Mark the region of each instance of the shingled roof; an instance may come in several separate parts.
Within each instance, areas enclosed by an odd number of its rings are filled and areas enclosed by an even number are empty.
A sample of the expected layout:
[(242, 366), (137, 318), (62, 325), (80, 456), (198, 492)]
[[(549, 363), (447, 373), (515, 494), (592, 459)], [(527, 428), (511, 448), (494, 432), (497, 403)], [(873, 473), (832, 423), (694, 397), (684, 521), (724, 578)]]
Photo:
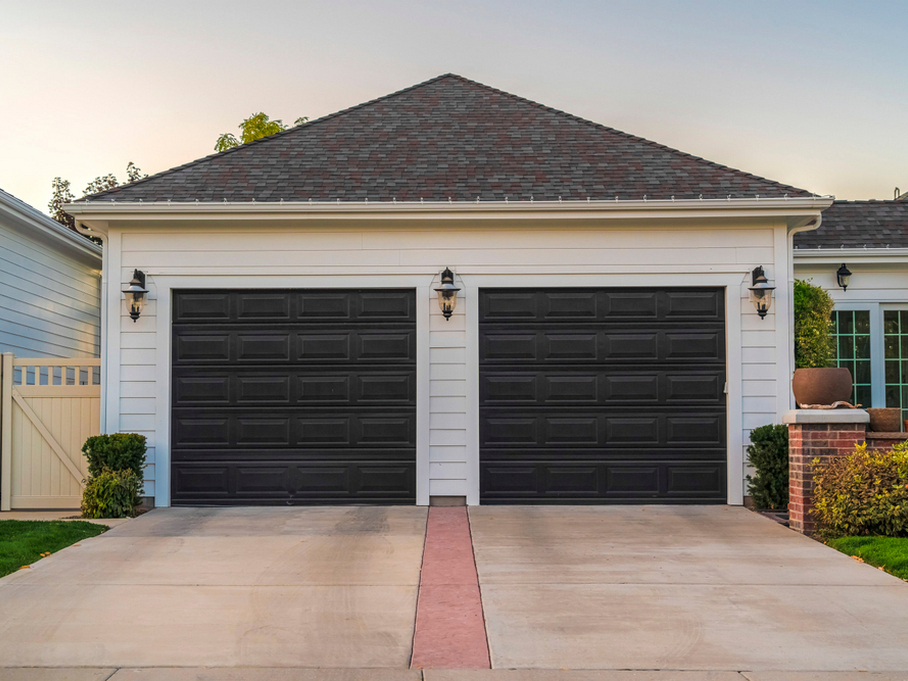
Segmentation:
[(822, 213), (822, 224), (817, 230), (795, 234), (794, 243), (796, 249), (881, 248), (908, 248), (908, 200), (882, 200), (880, 201), (836, 201)]
[(741, 198), (814, 196), (809, 192), (721, 165), (594, 123), (449, 73), (386, 96), (239, 147), (91, 196), (88, 200), (205, 202), (216, 201), (417, 201), (534, 200), (641, 199)]

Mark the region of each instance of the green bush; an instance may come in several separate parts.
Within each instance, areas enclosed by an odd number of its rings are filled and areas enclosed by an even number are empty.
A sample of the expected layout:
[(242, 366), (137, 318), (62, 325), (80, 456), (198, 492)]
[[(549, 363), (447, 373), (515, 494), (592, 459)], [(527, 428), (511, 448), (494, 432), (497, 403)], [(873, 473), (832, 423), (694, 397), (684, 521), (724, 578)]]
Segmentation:
[(825, 290), (806, 281), (794, 280), (794, 315), (795, 361), (796, 368), (821, 368), (834, 366), (836, 352), (832, 321), (833, 301)]
[(789, 498), (789, 466), (788, 427), (784, 425), (766, 425), (752, 430), (750, 437), (752, 444), (747, 447), (747, 463), (756, 470), (754, 476), (747, 475), (748, 491), (756, 507), (762, 509), (786, 509)]
[(862, 442), (849, 456), (836, 458), (823, 465), (818, 459), (813, 460), (814, 482), (814, 508), (811, 512), (817, 523), (818, 534), (827, 538), (843, 536), (908, 536), (908, 443), (899, 443), (889, 450), (871, 450)]
[(82, 448), (82, 452), (87, 456), (89, 475), (93, 477), (99, 475), (103, 470), (118, 471), (126, 469), (132, 470), (138, 478), (142, 480), (145, 463), (146, 445), (146, 436), (129, 433), (116, 433), (118, 434), (101, 435), (88, 438)]
[(141, 495), (143, 491), (143, 482), (142, 477), (129, 468), (117, 471), (110, 470), (106, 468), (87, 480), (82, 499), (82, 516), (86, 518), (112, 518), (135, 517), (136, 509), (141, 502)]

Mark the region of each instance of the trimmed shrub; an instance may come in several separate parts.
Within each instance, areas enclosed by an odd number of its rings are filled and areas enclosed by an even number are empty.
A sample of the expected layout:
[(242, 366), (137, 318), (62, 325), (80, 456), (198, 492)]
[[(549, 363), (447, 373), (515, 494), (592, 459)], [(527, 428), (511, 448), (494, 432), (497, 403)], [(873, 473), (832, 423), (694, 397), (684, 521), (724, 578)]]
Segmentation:
[(750, 437), (752, 444), (747, 447), (747, 463), (756, 470), (754, 476), (747, 475), (748, 491), (756, 507), (760, 509), (786, 509), (789, 498), (789, 460), (788, 427), (784, 425), (765, 425), (752, 430)]
[(794, 280), (794, 314), (795, 368), (822, 368), (834, 366), (836, 351), (832, 320), (833, 301), (825, 290), (802, 280)]
[(817, 522), (817, 534), (827, 538), (843, 536), (908, 536), (908, 443), (899, 443), (889, 450), (868, 450), (865, 443), (860, 443), (848, 457), (840, 457), (822, 465), (818, 459), (813, 460), (814, 480), (814, 508), (811, 512)]
[(82, 448), (82, 452), (87, 456), (89, 475), (93, 477), (100, 475), (105, 469), (112, 471), (121, 471), (127, 469), (133, 471), (138, 478), (142, 480), (145, 463), (146, 447), (146, 438), (142, 435), (130, 433), (115, 433), (117, 434), (101, 435), (88, 438)]
[(116, 471), (105, 468), (96, 475), (87, 480), (82, 499), (82, 516), (86, 518), (114, 518), (135, 517), (136, 509), (141, 502), (140, 496), (143, 491), (143, 479), (130, 468)]

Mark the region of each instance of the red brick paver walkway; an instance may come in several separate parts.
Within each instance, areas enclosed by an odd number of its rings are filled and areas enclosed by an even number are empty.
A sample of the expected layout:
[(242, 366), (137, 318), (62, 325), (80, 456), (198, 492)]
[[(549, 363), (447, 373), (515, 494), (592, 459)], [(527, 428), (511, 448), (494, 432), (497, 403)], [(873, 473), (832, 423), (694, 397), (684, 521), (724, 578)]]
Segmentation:
[(467, 511), (465, 507), (448, 508), (431, 507), (429, 511), (425, 546), (419, 592), (411, 668), (487, 669), (491, 666)]

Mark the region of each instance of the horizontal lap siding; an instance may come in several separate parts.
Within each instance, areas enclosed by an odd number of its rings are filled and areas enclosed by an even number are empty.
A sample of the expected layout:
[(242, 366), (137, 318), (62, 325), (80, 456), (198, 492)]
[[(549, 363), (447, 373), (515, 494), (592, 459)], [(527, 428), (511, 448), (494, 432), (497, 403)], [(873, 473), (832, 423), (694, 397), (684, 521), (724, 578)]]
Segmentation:
[(99, 334), (100, 311), (99, 304), (100, 258), (96, 267), (87, 265), (43, 244), (27, 235), (0, 225), (0, 352), (12, 352), (21, 357), (96, 357), (100, 355)]
[[(749, 302), (745, 270), (761, 263), (774, 281), (784, 270), (773, 268), (774, 231), (772, 223), (727, 229), (689, 225), (672, 228), (626, 227), (544, 229), (504, 226), (478, 229), (450, 225), (385, 229), (375, 224), (367, 229), (242, 227), (217, 230), (195, 228), (184, 222), (181, 229), (148, 229), (123, 232), (119, 281), (128, 281), (135, 267), (146, 270), (153, 291), (155, 277), (214, 273), (236, 277), (236, 287), (243, 287), (243, 276), (272, 276), (269, 286), (305, 287), (305, 275), (336, 275), (419, 274), (428, 280), (447, 265), (466, 278), (473, 273), (504, 273), (524, 275), (531, 286), (534, 271), (565, 276), (565, 285), (573, 285), (568, 275), (625, 272), (645, 275), (649, 273), (741, 272), (743, 367), (729, 370), (743, 372), (743, 432), (745, 443), (751, 428), (778, 419), (770, 407), (776, 383), (775, 310), (760, 321)], [(476, 302), (462, 293), (452, 320), (445, 321), (433, 297), (429, 304), (429, 495), (467, 495), (469, 433), (466, 312)], [(156, 410), (169, 408), (155, 403), (155, 354), (159, 344), (170, 340), (156, 337), (155, 301), (151, 299), (138, 323), (133, 323), (121, 306), (121, 427), (127, 423), (149, 438), (149, 461), (154, 462)], [(148, 467), (146, 491), (154, 488), (154, 466)], [(633, 285), (647, 285), (638, 278)]]
[[(134, 322), (129, 316), (125, 301), (121, 301), (120, 312), (120, 415), (119, 432), (136, 432), (146, 437), (147, 445), (144, 494), (151, 497), (155, 496), (156, 469), (155, 464), (156, 426), (156, 379), (158, 372), (156, 365), (156, 345), (157, 301), (152, 299), (147, 302), (140, 318)], [(161, 371), (170, 371), (167, 366)]]

